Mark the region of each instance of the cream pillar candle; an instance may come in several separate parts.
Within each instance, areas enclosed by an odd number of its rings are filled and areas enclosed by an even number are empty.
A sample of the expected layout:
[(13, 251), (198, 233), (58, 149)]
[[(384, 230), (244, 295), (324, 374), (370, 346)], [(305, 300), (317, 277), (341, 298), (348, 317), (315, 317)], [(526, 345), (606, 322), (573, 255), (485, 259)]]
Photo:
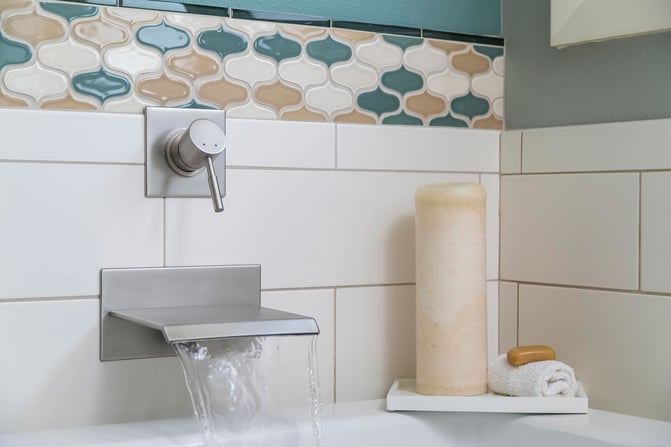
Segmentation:
[(416, 389), (418, 393), (432, 395), (479, 395), (487, 392), (487, 352), (485, 246), (485, 189), (477, 183), (446, 183), (419, 187), (415, 195), (416, 212)]

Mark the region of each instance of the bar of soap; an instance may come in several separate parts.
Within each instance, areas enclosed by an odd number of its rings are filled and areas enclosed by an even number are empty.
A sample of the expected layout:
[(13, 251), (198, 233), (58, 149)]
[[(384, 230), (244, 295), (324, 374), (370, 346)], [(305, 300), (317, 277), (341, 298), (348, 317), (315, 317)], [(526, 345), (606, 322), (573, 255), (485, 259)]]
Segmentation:
[(507, 351), (507, 360), (510, 365), (517, 366), (532, 362), (548, 360), (556, 360), (556, 353), (551, 347), (543, 345), (529, 345), (527, 346), (518, 346)]

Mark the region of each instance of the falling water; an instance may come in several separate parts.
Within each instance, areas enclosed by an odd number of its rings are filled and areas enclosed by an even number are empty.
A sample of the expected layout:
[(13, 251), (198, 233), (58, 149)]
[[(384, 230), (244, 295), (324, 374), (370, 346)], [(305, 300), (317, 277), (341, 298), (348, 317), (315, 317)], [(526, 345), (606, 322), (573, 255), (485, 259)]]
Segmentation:
[[(316, 336), (295, 337), (246, 337), (178, 343), (174, 346), (181, 360), (197, 418), (200, 424), (208, 447), (231, 447), (265, 445), (298, 447), (302, 446), (321, 447), (321, 431), (319, 419), (321, 407), (316, 356)], [(304, 347), (307, 340), (307, 356), (295, 348)], [(306, 434), (305, 425), (310, 427)]]

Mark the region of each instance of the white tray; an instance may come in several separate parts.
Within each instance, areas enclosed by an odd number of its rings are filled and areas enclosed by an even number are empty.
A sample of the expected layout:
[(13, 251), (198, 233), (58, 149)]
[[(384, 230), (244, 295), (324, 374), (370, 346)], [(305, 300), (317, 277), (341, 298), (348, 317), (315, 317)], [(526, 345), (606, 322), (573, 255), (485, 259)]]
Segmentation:
[(478, 396), (429, 396), (416, 393), (415, 388), (415, 379), (397, 379), (389, 390), (386, 400), (387, 410), (392, 411), (404, 410), (411, 411), (473, 412), (508, 413), (588, 413), (588, 398), (581, 384), (579, 382), (576, 397), (513, 397), (490, 393)]

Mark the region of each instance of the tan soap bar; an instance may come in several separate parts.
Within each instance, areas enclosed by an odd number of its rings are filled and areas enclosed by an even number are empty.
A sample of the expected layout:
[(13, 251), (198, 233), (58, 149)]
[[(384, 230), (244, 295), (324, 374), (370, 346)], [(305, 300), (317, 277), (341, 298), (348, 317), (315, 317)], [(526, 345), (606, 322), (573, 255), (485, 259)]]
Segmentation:
[(528, 345), (526, 346), (520, 346), (510, 349), (507, 353), (507, 359), (508, 363), (514, 366), (519, 366), (527, 363), (546, 360), (556, 360), (556, 353), (551, 347), (543, 345)]

